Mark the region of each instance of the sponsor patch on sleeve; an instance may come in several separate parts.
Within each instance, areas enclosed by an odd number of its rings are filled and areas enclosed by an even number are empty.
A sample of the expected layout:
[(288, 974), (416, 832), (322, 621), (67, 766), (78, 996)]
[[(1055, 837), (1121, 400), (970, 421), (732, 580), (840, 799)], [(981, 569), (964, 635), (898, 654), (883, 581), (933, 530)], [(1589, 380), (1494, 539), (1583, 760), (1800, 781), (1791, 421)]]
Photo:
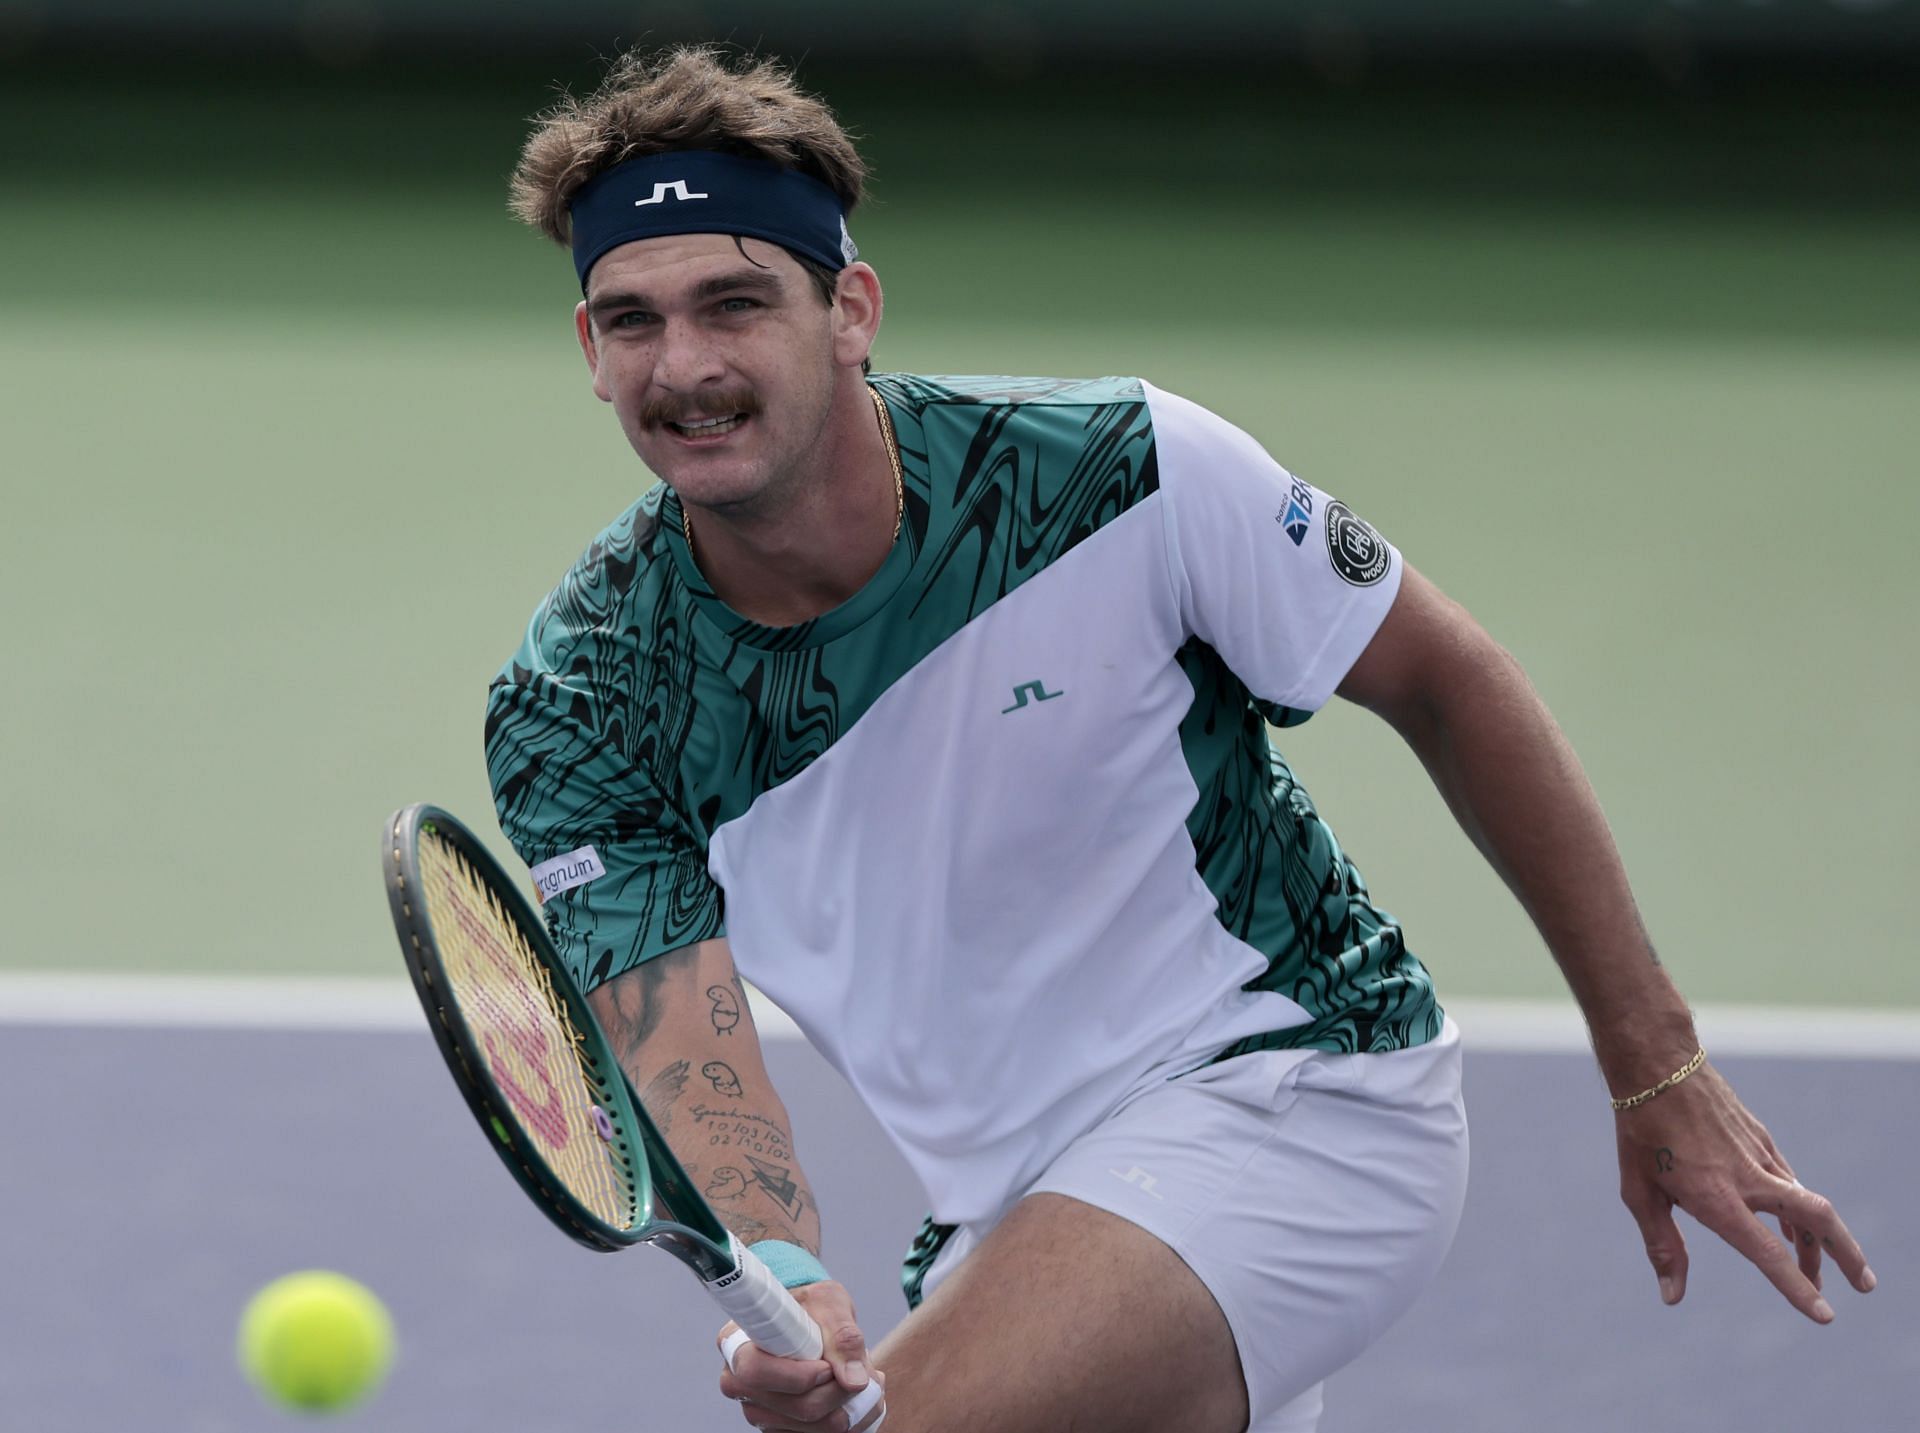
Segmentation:
[(531, 868), (531, 874), (540, 901), (544, 904), (560, 894), (588, 883), (606, 874), (606, 870), (593, 846), (588, 845), (541, 863)]
[(1314, 501), (1313, 490), (1298, 478), (1288, 474), (1290, 482), (1288, 502), (1276, 515), (1276, 521), (1281, 524), (1287, 536), (1297, 548), (1302, 546), (1309, 530)]
[(1391, 550), (1375, 529), (1338, 501), (1330, 501), (1325, 512), (1326, 535), (1331, 564), (1342, 579), (1351, 585), (1368, 586), (1378, 583), (1387, 573), (1391, 559)]

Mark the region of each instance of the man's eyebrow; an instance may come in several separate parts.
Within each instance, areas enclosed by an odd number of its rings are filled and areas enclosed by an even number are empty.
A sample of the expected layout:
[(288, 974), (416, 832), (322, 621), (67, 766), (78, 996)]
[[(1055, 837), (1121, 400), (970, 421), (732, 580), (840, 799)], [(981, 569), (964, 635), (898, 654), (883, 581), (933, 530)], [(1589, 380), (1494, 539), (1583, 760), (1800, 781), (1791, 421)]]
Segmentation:
[[(690, 298), (695, 301), (710, 299), (722, 294), (746, 291), (769, 293), (777, 293), (783, 290), (782, 280), (774, 273), (754, 268), (714, 276), (699, 282), (690, 292)], [(598, 294), (588, 302), (588, 313), (594, 316), (617, 309), (652, 309), (653, 301), (641, 293), (629, 289)]]
[(692, 296), (698, 299), (712, 298), (720, 294), (745, 290), (757, 292), (778, 293), (784, 288), (781, 280), (773, 273), (763, 269), (753, 268), (716, 276), (703, 281), (695, 286)]

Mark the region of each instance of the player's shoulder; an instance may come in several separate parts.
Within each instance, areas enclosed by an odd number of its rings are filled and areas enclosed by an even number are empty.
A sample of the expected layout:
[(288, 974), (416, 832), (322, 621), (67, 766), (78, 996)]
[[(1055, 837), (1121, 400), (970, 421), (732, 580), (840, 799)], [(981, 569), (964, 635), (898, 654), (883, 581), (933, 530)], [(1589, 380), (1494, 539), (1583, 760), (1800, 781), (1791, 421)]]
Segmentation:
[(1154, 434), (1143, 381), (1133, 377), (1065, 378), (1004, 376), (933, 376), (895, 374), (876, 377), (875, 385), (903, 417), (902, 434), (935, 470), (955, 474), (979, 474), (1013, 486), (1029, 480), (1045, 487), (1089, 479), (1089, 472), (1105, 470), (1111, 457), (1151, 484), (1151, 458)]
[(896, 373), (876, 375), (873, 381), (886, 396), (913, 410), (982, 408), (1035, 410), (1082, 408), (1145, 402), (1145, 387), (1141, 379), (1133, 377), (1066, 378), (995, 375), (925, 375)]
[(913, 413), (923, 424), (999, 430), (1011, 424), (1085, 434), (1101, 431), (1100, 421), (1086, 410), (1103, 410), (1107, 415), (1135, 420), (1139, 429), (1155, 441), (1235, 447), (1258, 446), (1242, 429), (1198, 402), (1160, 388), (1133, 375), (1086, 378), (880, 374), (872, 380), (886, 398)]
[(594, 666), (632, 643), (636, 631), (651, 624), (635, 619), (664, 601), (672, 588), (670, 552), (661, 536), (662, 506), (668, 488), (657, 482), (600, 531), (535, 609), (519, 648), (499, 674), (498, 682), (536, 686), (543, 679)]

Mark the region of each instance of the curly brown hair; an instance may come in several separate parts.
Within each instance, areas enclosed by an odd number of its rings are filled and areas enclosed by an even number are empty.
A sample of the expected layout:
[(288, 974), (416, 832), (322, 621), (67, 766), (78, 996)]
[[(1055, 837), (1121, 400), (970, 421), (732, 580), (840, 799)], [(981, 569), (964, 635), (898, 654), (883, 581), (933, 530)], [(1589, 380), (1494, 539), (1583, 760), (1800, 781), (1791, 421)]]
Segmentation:
[(733, 58), (714, 46), (680, 46), (652, 54), (637, 49), (620, 56), (597, 89), (583, 99), (569, 95), (539, 115), (510, 181), (510, 207), (516, 216), (563, 246), (571, 243), (569, 204), (581, 186), (599, 173), (629, 159), (676, 150), (707, 150), (761, 159), (808, 174), (833, 188), (849, 216), (863, 196), (868, 171), (854, 144), (823, 101), (799, 89), (791, 74), (771, 59)]

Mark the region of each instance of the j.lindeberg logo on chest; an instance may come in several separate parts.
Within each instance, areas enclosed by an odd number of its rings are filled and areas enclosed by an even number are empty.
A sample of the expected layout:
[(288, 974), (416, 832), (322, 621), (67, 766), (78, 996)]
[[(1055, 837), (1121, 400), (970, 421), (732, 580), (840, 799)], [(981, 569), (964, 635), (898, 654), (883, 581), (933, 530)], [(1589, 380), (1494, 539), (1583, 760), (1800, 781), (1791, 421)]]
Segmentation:
[(1046, 690), (1043, 681), (1038, 680), (1019, 684), (1013, 690), (1014, 704), (1001, 710), (1002, 715), (1024, 708), (1029, 705), (1029, 693), (1034, 702), (1046, 701), (1065, 694), (1060, 691), (1050, 692)]

